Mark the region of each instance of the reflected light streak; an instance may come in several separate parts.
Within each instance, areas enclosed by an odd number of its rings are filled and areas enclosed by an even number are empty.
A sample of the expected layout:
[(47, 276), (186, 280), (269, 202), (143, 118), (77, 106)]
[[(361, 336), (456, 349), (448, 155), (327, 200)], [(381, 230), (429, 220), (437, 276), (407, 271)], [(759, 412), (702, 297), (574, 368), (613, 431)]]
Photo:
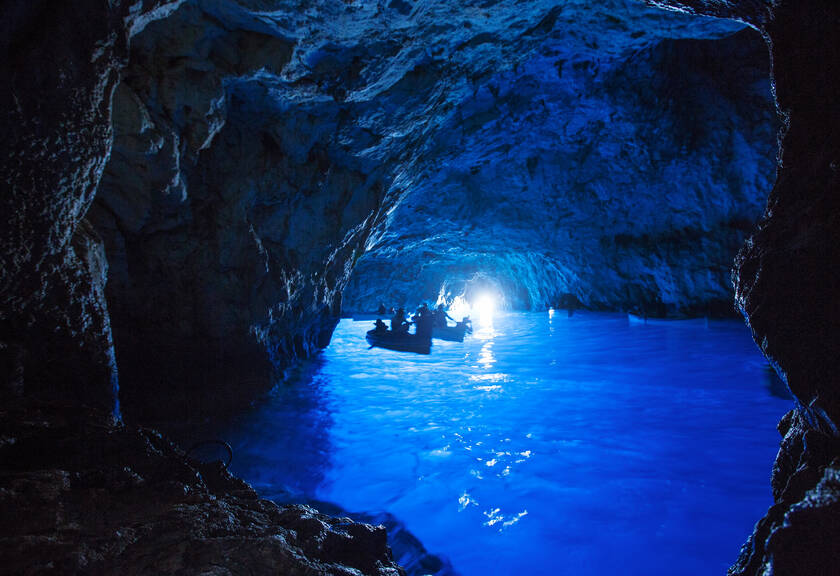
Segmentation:
[(478, 362), (481, 365), (485, 368), (490, 368), (496, 361), (495, 357), (492, 350), (492, 340), (483, 345), (479, 355)]

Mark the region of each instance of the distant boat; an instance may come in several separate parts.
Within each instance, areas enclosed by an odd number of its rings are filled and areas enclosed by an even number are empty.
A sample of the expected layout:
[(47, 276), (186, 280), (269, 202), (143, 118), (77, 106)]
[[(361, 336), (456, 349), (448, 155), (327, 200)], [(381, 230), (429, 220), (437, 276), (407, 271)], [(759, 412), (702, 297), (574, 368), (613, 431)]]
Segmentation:
[(391, 331), (373, 329), (366, 332), (366, 341), (373, 347), (378, 347), (396, 351), (411, 352), (421, 354), (430, 354), (431, 348), (431, 338), (426, 338), (408, 333), (395, 333)]
[(448, 326), (444, 327), (440, 326), (434, 326), (431, 337), (443, 340), (452, 341), (463, 342), (466, 332), (471, 330), (465, 322), (459, 322), (454, 326)]
[(636, 314), (628, 313), (628, 320), (630, 324), (638, 324), (690, 326), (704, 326), (708, 323), (706, 317), (690, 318), (677, 318), (673, 319), (663, 318), (653, 318), (641, 316)]

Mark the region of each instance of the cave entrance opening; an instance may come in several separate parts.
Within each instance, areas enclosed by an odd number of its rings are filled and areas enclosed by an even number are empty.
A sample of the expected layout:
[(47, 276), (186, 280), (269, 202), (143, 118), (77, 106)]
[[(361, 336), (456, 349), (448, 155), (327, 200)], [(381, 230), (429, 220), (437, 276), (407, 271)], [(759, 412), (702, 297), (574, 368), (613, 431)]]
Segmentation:
[(506, 296), (502, 283), (491, 275), (481, 272), (477, 272), (465, 278), (459, 277), (445, 279), (439, 289), (436, 304), (444, 306), (452, 318), (457, 321), (468, 317), (479, 324), (492, 324), (492, 320), (496, 312), (511, 308), (510, 301)]

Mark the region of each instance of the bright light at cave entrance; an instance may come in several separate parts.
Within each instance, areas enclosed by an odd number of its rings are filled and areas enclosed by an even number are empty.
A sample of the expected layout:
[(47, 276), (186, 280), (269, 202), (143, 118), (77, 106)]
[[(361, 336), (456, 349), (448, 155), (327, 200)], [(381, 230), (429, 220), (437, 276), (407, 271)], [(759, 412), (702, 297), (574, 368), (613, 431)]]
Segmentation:
[(477, 317), (478, 321), (484, 323), (491, 322), (495, 314), (497, 305), (495, 296), (486, 293), (480, 295), (473, 301), (472, 306), (473, 313)]
[[(472, 312), (470, 304), (461, 296), (457, 296), (450, 305), (448, 309), (449, 315), (457, 321), (460, 321), (462, 318), (471, 316)], [(438, 304), (443, 303), (445, 304), (445, 300), (439, 300)]]
[(498, 306), (497, 297), (491, 293), (480, 293), (469, 302), (462, 296), (457, 296), (448, 307), (449, 314), (458, 321), (465, 317), (471, 317), (473, 321), (483, 324), (491, 324)]

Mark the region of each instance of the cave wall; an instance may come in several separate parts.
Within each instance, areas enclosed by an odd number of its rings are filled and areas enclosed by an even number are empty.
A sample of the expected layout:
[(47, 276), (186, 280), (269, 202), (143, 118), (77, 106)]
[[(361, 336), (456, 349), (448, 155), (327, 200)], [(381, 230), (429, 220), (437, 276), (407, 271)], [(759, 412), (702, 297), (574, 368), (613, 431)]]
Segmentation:
[(836, 33), (840, 15), (840, 5), (830, 0), (787, 1), (667, 0), (653, 3), (680, 10), (740, 18), (761, 31), (770, 47), (775, 99), (782, 125), (776, 181), (759, 228), (747, 241), (737, 257), (734, 276), (737, 303), (749, 323), (756, 343), (775, 366), (797, 399), (797, 407), (778, 424), (783, 438), (773, 469), (772, 484), (775, 503), (757, 526), (736, 564), (729, 570), (731, 575), (788, 574), (833, 574), (840, 563), (840, 486), (838, 479), (840, 392), (836, 383), (840, 359), (840, 271), (836, 265), (840, 256), (840, 183), (837, 164), (840, 157), (840, 83), (834, 63), (840, 61), (840, 37)]
[(111, 96), (127, 57), (129, 36), (140, 32), (149, 22), (167, 15), (181, 3), (161, 1), (56, 3), (38, 1), (8, 3), (3, 8), (0, 74), (2, 89), (2, 144), (0, 172), (4, 186), (0, 207), (5, 219), (0, 235), (0, 362), (3, 368), (2, 397), (51, 397), (73, 402), (81, 400), (111, 413), (116, 407), (116, 372), (107, 307), (103, 295), (107, 266), (101, 241), (84, 218), (96, 191), (112, 145)]
[(223, 21), (194, 4), (186, 5), (167, 20), (151, 27), (134, 42), (130, 66), (115, 96), (115, 147), (90, 217), (104, 239), (111, 267), (108, 295), (121, 374), (121, 395), (128, 415), (141, 420), (203, 417), (216, 408), (229, 406), (270, 385), (274, 374), (328, 343), (340, 304), (340, 282), (381, 196), (374, 170), (362, 171), (358, 161), (338, 148), (334, 131), (349, 111), (334, 101), (291, 104), (273, 93), (282, 87), (272, 84), (288, 63), (294, 42), (275, 31), (268, 33), (246, 17)]
[[(489, 11), (481, 2), (424, 4), (423, 9), (397, 3), (313, 3), (305, 8), (279, 3), (190, 0), (167, 19), (148, 26), (132, 43), (130, 62), (114, 99), (114, 148), (89, 218), (104, 241), (110, 271), (106, 288), (125, 412), (140, 421), (204, 416), (218, 406), (224, 409), (268, 386), (276, 373), (327, 344), (342, 304), (345, 285), (372, 232), (403, 199), (435, 182), (429, 170), (464, 146), (475, 151), (485, 131), (500, 125), (484, 108), (501, 75), (512, 100), (515, 85), (539, 85), (540, 79), (529, 63), (536, 59), (556, 74), (555, 60), (543, 55), (568, 39), (590, 65), (599, 51), (626, 55), (666, 38), (725, 37), (738, 27), (731, 24), (686, 19), (636, 5), (612, 2), (601, 11), (538, 2), (523, 12), (515, 2), (499, 2)], [(592, 43), (587, 31), (600, 28), (623, 29), (630, 22), (643, 34), (603, 34), (604, 47)], [(465, 125), (470, 127), (465, 141), (452, 138)], [(529, 93), (508, 107), (522, 106)]]
[(155, 432), (118, 423), (115, 359), (105, 293), (108, 270), (102, 238), (86, 217), (112, 148), (112, 94), (127, 63), (129, 41), (154, 20), (171, 15), (181, 1), (5, 2), (0, 17), (0, 92), (4, 135), (0, 165), (3, 188), (0, 204), (4, 220), (0, 233), (0, 517), (0, 574), (118, 573), (122, 574), (238, 572), (300, 574), (363, 574), (395, 576), (406, 573), (393, 562), (384, 529), (325, 516), (307, 507), (282, 507), (259, 498), (253, 490), (217, 464), (201, 465)]
[[(84, 221), (109, 156), (112, 142), (110, 98), (128, 56), (128, 40), (182, 3), (161, 1), (52, 3), (37, 1), (5, 5), (0, 40), (4, 135), (0, 171), (6, 190), (0, 201), (7, 220), (0, 234), (0, 350), (3, 372), (2, 399), (45, 396), (102, 407), (107, 414), (115, 409), (115, 369), (107, 307), (102, 295), (107, 270), (98, 233)], [(773, 473), (775, 505), (760, 522), (732, 574), (829, 574), (838, 564), (838, 458), (837, 427), (840, 410), (837, 387), (838, 271), (838, 126), (840, 122), (837, 73), (840, 39), (836, 34), (840, 8), (833, 0), (658, 0), (652, 4), (745, 20), (762, 32), (770, 44), (777, 106), (783, 123), (779, 172), (763, 221), (738, 258), (736, 276), (737, 301), (750, 323), (756, 340), (795, 393), (800, 406), (779, 425), (785, 436)], [(246, 29), (281, 38), (280, 30), (307, 30), (296, 42), (301, 54), (279, 83), (270, 81), (267, 89), (295, 87), (291, 102), (366, 103), (367, 121), (357, 122), (357, 148), (371, 165), (391, 162), (399, 167), (382, 185), (384, 207), (392, 206), (423, 171), (424, 145), (455, 108), (452, 94), (471, 95), (479, 83), (505, 67), (515, 68), (562, 18), (564, 9), (537, 2), (526, 15), (516, 3), (504, 3), (490, 13), (478, 3), (453, 9), (438, 4), (416, 13), (405, 3), (391, 3), (389, 27), (371, 16), (380, 5), (321, 6), (272, 22), (244, 17), (241, 3), (206, 2), (208, 13), (248, 20)], [(158, 172), (161, 183), (138, 192), (166, 197), (159, 208), (178, 222), (189, 215), (180, 198), (192, 192), (188, 179), (207, 143), (236, 142), (237, 125), (220, 126), (218, 106), (189, 119), (190, 132), (165, 128), (154, 121), (160, 103), (138, 99), (139, 122), (151, 121), (160, 133), (148, 145), (169, 159), (151, 170), (184, 162), (185, 170)], [(386, 59), (368, 59), (368, 51), (347, 39), (365, 36)], [(130, 279), (132, 260), (115, 257), (114, 273)], [(263, 82), (269, 64), (241, 65)], [(390, 93), (390, 106), (377, 109), (369, 95)], [(402, 111), (391, 125), (378, 122), (385, 111)], [(459, 72), (452, 77), (442, 72), (446, 62)], [(220, 77), (225, 99), (234, 96)], [(418, 21), (431, 33), (416, 34)], [(201, 192), (203, 177), (191, 175)], [(237, 214), (248, 213), (245, 201)], [(334, 141), (344, 145), (340, 130)]]
[(478, 273), (496, 278), (509, 307), (536, 310), (570, 297), (591, 309), (645, 309), (649, 314), (732, 315), (731, 262), (762, 213), (773, 180), (777, 126), (770, 88), (767, 48), (756, 31), (744, 28), (720, 39), (720, 32), (698, 27), (695, 38), (648, 38), (641, 24), (630, 22), (619, 32), (606, 24), (588, 31), (587, 42), (599, 44), (604, 36), (626, 34), (629, 45), (622, 51), (581, 54), (561, 37), (547, 43), (517, 70), (496, 74), (471, 97), (460, 104), (452, 122), (442, 127), (434, 140), (436, 163), (431, 163), (367, 247), (344, 294), (345, 308), (371, 311), (379, 300), (415, 304), (422, 299), (436, 300), (443, 285), (451, 299)]

